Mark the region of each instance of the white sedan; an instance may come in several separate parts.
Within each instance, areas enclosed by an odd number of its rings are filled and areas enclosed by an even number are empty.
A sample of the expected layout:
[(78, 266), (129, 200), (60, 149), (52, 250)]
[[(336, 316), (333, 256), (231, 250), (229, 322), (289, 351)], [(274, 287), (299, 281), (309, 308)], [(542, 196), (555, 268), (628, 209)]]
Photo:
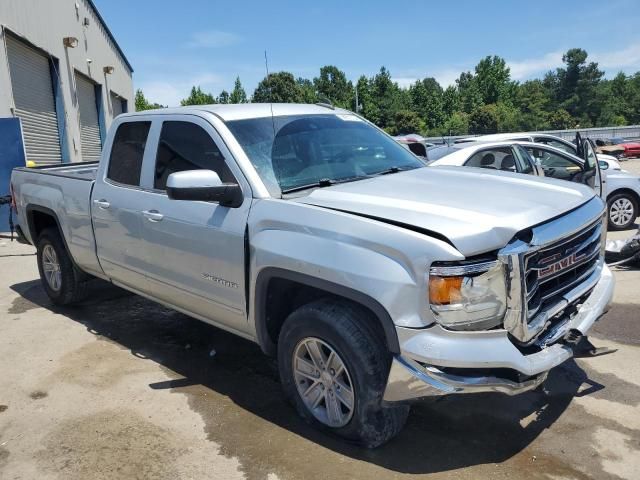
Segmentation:
[[(577, 151), (576, 145), (569, 141), (551, 134), (532, 132), (515, 132), (511, 133), (505, 133), (484, 135), (480, 136), (461, 139), (455, 141), (456, 144), (473, 142), (502, 141), (520, 141), (538, 143), (551, 146), (575, 155)], [(621, 170), (621, 166), (615, 157), (611, 155), (597, 153), (597, 157), (602, 167), (604, 162), (608, 165), (608, 169), (613, 170)]]
[[(502, 141), (482, 143), (478, 142), (462, 143), (430, 149), (427, 153), (429, 165), (434, 167), (443, 165), (456, 166), (475, 167), (541, 176), (546, 176), (575, 182), (591, 184), (597, 191), (600, 182), (593, 180), (593, 174), (588, 174), (585, 168), (585, 160), (566, 151), (548, 145), (529, 142)], [(602, 197), (606, 199), (609, 207), (609, 229), (614, 230), (624, 230), (632, 227), (640, 211), (640, 177), (621, 170), (610, 170), (599, 162), (602, 179)]]

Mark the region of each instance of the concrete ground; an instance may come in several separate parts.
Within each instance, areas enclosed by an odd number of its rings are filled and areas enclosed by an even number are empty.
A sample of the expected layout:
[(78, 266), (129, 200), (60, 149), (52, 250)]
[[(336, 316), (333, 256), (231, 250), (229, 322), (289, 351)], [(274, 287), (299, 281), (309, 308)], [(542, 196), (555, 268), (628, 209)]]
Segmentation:
[[(280, 392), (275, 362), (264, 357), (255, 345), (124, 291), (96, 282), (89, 300), (75, 308), (54, 307), (40, 288), (33, 248), (0, 239), (0, 478), (5, 479), (278, 479), (327, 478), (374, 479), (385, 478), (634, 479), (640, 478), (640, 300), (640, 270), (616, 269), (617, 287), (613, 309), (594, 327), (593, 342), (618, 349), (614, 354), (590, 359), (572, 360), (552, 371), (544, 389), (512, 398), (495, 393), (417, 401), (401, 436), (374, 452), (350, 446), (312, 430), (299, 420)], [(621, 232), (611, 237), (623, 238), (632, 232)]]

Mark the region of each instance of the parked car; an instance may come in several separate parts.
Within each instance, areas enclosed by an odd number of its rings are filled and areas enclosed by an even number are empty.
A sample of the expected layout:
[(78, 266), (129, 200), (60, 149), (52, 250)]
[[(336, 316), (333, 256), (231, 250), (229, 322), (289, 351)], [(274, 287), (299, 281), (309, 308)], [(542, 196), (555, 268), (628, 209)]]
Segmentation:
[(550, 370), (583, 350), (589, 328), (608, 310), (615, 282), (603, 259), (605, 203), (588, 187), (555, 180), (487, 172), (480, 183), (473, 169), (429, 167), (379, 129), (352, 112), (321, 105), (245, 104), (188, 107), (123, 114), (113, 120), (99, 163), (14, 169), (11, 181), (21, 239), (35, 245), (42, 286), (53, 303), (67, 305), (80, 301), (92, 276), (103, 279), (258, 343), (266, 354), (277, 356), (283, 390), (304, 419), (320, 428), (369, 447), (382, 444), (400, 432), (409, 412), (407, 400), (427, 396), (484, 392), (520, 393), (539, 387)]
[(629, 158), (640, 157), (640, 143), (638, 142), (627, 141), (621, 138), (613, 138), (606, 142), (602, 142), (606, 144), (598, 146), (598, 152), (611, 155), (619, 159), (625, 159)]
[[(455, 140), (456, 144), (460, 143), (496, 141), (522, 141), (545, 144), (554, 147), (572, 154), (578, 154), (576, 144), (559, 137), (550, 134), (538, 133), (514, 132), (516, 133), (506, 133), (486, 135)], [(605, 162), (610, 170), (621, 170), (621, 167), (616, 157), (608, 154), (598, 152), (597, 155), (602, 168)]]
[(427, 142), (425, 138), (419, 135), (415, 134), (407, 135), (397, 136), (393, 137), (396, 141), (405, 146), (413, 153), (418, 156), (425, 158), (427, 150), (431, 147), (435, 146), (433, 143)]
[[(584, 183), (585, 160), (564, 150), (547, 145), (528, 142), (490, 142), (476, 143), (462, 143), (429, 151), (428, 160), (434, 160), (428, 164), (434, 166), (444, 165), (471, 166), (516, 172)], [(602, 175), (602, 198), (606, 199), (608, 205), (609, 225), (610, 230), (623, 230), (631, 227), (640, 213), (640, 177), (621, 170), (609, 170), (606, 165), (600, 164)], [(597, 191), (599, 182), (595, 178), (592, 185)]]

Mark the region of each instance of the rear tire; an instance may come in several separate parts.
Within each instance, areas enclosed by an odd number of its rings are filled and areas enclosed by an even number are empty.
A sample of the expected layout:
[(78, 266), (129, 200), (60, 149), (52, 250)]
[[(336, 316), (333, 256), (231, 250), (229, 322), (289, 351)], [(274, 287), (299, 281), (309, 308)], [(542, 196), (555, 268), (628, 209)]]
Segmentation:
[(45, 229), (37, 239), (37, 263), (42, 284), (45, 291), (52, 302), (58, 305), (68, 305), (81, 301), (86, 295), (86, 281), (87, 275), (80, 271), (75, 267), (60, 235), (57, 229)]
[[(384, 404), (382, 399), (390, 367), (391, 356), (381, 335), (371, 325), (375, 320), (367, 310), (349, 302), (332, 299), (322, 299), (302, 306), (289, 315), (281, 329), (278, 345), (278, 359), (281, 381), (285, 393), (303, 419), (318, 428), (369, 448), (374, 448), (387, 442), (399, 433), (406, 421), (409, 411), (408, 404)], [(313, 355), (303, 358), (307, 343), (313, 348), (314, 343), (320, 346), (320, 361), (315, 363)], [(340, 378), (332, 372), (332, 366), (345, 369)], [(341, 410), (331, 418), (329, 411), (336, 405)], [(310, 367), (310, 371), (300, 374), (301, 366)], [(318, 402), (315, 408), (309, 408), (314, 402)], [(311, 392), (302, 399), (305, 391)]]
[(638, 214), (638, 204), (636, 199), (629, 193), (622, 192), (620, 193), (614, 194), (607, 199), (608, 211), (608, 222), (609, 230), (624, 230), (628, 229), (634, 224)]

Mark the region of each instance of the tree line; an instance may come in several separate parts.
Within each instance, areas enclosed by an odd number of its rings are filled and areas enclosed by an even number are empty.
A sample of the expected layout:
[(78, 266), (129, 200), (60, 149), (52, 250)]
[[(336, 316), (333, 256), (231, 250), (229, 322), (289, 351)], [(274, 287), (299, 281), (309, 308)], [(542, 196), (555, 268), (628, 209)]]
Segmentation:
[[(563, 56), (563, 66), (548, 72), (541, 78), (522, 82), (514, 81), (505, 60), (498, 56), (488, 56), (479, 61), (472, 71), (462, 72), (453, 85), (443, 88), (434, 77), (427, 77), (418, 80), (407, 88), (402, 88), (393, 80), (390, 72), (384, 66), (372, 77), (360, 76), (354, 85), (338, 67), (330, 65), (321, 67), (318, 76), (312, 79), (297, 77), (287, 71), (272, 73), (260, 81), (252, 95), (248, 96), (238, 76), (231, 92), (224, 90), (217, 96), (203, 92), (199, 86), (194, 86), (180, 105), (259, 102), (307, 103), (325, 102), (357, 112), (393, 135), (415, 133), (427, 136), (481, 134), (516, 131), (617, 126), (640, 123), (640, 71), (630, 76), (620, 72), (612, 79), (605, 79), (596, 62), (589, 62), (586, 50), (576, 48), (568, 50)], [(135, 99), (136, 111), (163, 107), (159, 104), (148, 102), (141, 90), (137, 90)]]

